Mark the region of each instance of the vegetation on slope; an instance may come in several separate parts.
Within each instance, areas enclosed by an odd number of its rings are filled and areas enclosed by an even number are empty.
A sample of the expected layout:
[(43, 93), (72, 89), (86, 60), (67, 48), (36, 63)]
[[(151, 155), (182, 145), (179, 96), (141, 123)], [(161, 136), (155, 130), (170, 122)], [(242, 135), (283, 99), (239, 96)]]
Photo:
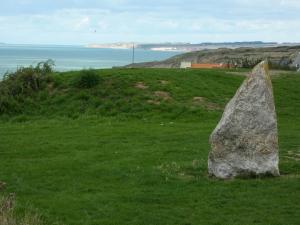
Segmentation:
[[(221, 110), (227, 101), (232, 95), (240, 83), (243, 78), (237, 76), (227, 80), (228, 76), (222, 71), (213, 71), (209, 70), (199, 71), (196, 70), (192, 71), (155, 69), (151, 70), (120, 69), (108, 70), (93, 70), (62, 73), (42, 74), (30, 71), (29, 76), (24, 74), (24, 67), (15, 73), (9, 75), (0, 84), (1, 91), (0, 106), (0, 114), (3, 116), (7, 115), (42, 116), (52, 117), (61, 116), (65, 117), (76, 118), (81, 115), (116, 116), (132, 117), (137, 118), (162, 116), (170, 118), (176, 118), (180, 117), (185, 118), (194, 115), (195, 119), (202, 115), (214, 115)], [(34, 84), (39, 83), (38, 88)], [(219, 92), (213, 90), (218, 88)]]
[[(281, 177), (277, 178), (238, 179), (226, 181), (207, 178), (207, 155), (210, 148), (208, 142), (209, 135), (216, 125), (222, 113), (222, 109), (238, 88), (244, 77), (231, 75), (222, 70), (131, 69), (115, 70), (97, 70), (47, 74), (50, 78), (42, 88), (31, 93), (18, 96), (15, 100), (19, 111), (10, 110), (2, 111), (0, 118), (0, 180), (7, 183), (6, 193), (16, 193), (19, 206), (19, 213), (26, 211), (28, 202), (39, 210), (48, 225), (59, 221), (67, 225), (123, 224), (138, 225), (228, 224), (237, 225), (269, 224), (274, 225), (285, 224), (294, 225), (299, 224), (300, 168), (299, 164), (300, 114), (300, 77), (294, 73), (274, 77), (273, 82), (279, 126), (280, 160)], [(83, 80), (90, 85), (78, 85)]]

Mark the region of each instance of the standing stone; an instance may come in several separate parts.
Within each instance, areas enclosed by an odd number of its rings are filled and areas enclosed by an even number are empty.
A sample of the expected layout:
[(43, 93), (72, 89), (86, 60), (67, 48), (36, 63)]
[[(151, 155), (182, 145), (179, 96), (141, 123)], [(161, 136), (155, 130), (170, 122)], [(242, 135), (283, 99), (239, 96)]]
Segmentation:
[(220, 121), (210, 137), (210, 141), (212, 149), (209, 155), (208, 162), (208, 166), (209, 174), (224, 179), (239, 176), (268, 175), (279, 176), (278, 161), (279, 161), (278, 152), (278, 147), (277, 124), (272, 85), (267, 62), (260, 62), (254, 69), (227, 105)]

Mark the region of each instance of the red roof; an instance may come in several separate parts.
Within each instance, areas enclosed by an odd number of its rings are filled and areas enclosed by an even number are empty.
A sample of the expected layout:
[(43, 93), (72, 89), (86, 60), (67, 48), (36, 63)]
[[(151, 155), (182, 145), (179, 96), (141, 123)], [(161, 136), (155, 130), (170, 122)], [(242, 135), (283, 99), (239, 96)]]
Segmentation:
[(205, 68), (209, 69), (214, 68), (227, 68), (229, 67), (225, 64), (210, 64), (208, 63), (204, 64), (200, 64), (192, 63), (191, 66), (191, 68)]

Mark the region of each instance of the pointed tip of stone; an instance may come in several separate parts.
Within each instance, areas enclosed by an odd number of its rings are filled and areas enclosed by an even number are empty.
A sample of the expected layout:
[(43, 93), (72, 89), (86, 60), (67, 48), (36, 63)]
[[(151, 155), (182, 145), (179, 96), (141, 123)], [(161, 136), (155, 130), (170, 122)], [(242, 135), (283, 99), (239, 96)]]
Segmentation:
[(256, 66), (258, 66), (262, 68), (265, 72), (266, 73), (268, 74), (269, 72), (269, 65), (267, 61), (265, 61), (267, 60), (263, 61)]
[(267, 78), (269, 78), (270, 80), (269, 67), (268, 61), (265, 60), (256, 65), (252, 71), (251, 75), (261, 76)]
[(263, 61), (261, 62), (254, 67), (254, 71), (256, 69), (262, 69), (266, 71), (267, 73), (269, 70), (269, 65), (267, 61)]

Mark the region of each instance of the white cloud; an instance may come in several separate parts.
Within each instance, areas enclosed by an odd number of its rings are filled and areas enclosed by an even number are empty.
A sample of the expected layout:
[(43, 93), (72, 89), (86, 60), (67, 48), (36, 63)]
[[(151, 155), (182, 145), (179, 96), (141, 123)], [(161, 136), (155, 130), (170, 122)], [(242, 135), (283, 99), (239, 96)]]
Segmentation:
[(298, 0), (280, 0), (280, 5), (284, 6), (295, 7), (300, 7), (300, 1)]
[[(33, 14), (0, 15), (0, 42), (13, 42), (18, 43), (26, 41), (33, 43), (70, 43), (75, 44), (79, 43), (125, 41), (153, 42), (174, 41), (192, 42), (211, 41), (245, 41), (253, 40), (274, 41), (300, 41), (300, 31), (296, 29), (300, 23), (299, 11), (292, 8), (299, 5), (298, 1), (290, 0), (228, 0), (220, 1), (218, 5), (201, 4), (195, 0), (190, 0), (194, 5), (185, 6), (179, 1), (162, 0), (161, 8), (153, 7), (147, 2), (144, 7), (139, 0), (120, 0), (109, 3), (104, 0), (104, 7), (87, 8), (59, 9), (45, 13)], [(14, 35), (17, 29), (19, 35)], [(125, 7), (128, 2), (132, 4)], [(266, 7), (273, 3), (272, 7)], [(291, 10), (286, 10), (288, 6)], [(288, 12), (283, 13), (283, 9)], [(231, 5), (225, 4), (231, 2)]]
[(85, 28), (89, 26), (90, 24), (90, 18), (87, 16), (86, 16), (82, 18), (77, 22), (76, 22), (74, 27), (76, 30), (80, 30), (81, 28)]
[(100, 21), (96, 24), (99, 25), (95, 28), (98, 28), (103, 31), (103, 30), (107, 30), (109, 26), (109, 23), (105, 21)]

